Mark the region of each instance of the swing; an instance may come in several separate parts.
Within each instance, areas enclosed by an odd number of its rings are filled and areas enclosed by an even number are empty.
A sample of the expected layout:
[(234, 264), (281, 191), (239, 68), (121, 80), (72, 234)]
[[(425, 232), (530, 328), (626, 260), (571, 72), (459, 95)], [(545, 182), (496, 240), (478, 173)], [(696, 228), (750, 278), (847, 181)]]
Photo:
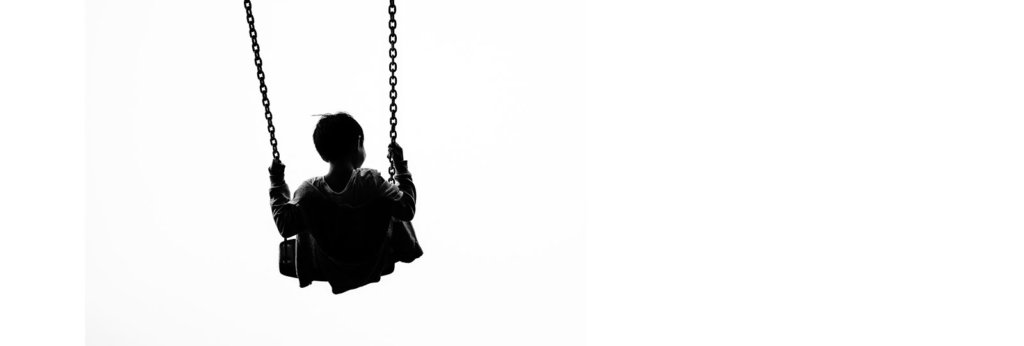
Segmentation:
[[(389, 260), (380, 267), (374, 268), (377, 274), (376, 280), (371, 279), (366, 283), (379, 281), (379, 276), (389, 274), (393, 271), (395, 262), (409, 263), (423, 254), (410, 222), (388, 218), (385, 207), (376, 206), (360, 210), (342, 210), (331, 215), (339, 220), (390, 220), (388, 225), (377, 225), (365, 227), (386, 228), (387, 232), (382, 235), (382, 246), (360, 252), (389, 256), (393, 261)], [(321, 246), (331, 246), (330, 242), (320, 242), (309, 230), (290, 237), (286, 237), (279, 245), (279, 270), (282, 275), (299, 279), (301, 288), (307, 286), (313, 281), (327, 281), (334, 278), (309, 266), (313, 252), (324, 251)], [(273, 159), (280, 159), (265, 78), (250, 0), (243, 0), (247, 19), (259, 84), (272, 151)], [(392, 145), (397, 142), (397, 105), (396, 48), (397, 36), (395, 32), (397, 24), (395, 18), (396, 8), (394, 0), (390, 0), (388, 10), (390, 18), (388, 24), (390, 31), (389, 39), (390, 103), (390, 138)], [(388, 183), (395, 184), (396, 166), (390, 151), (387, 156), (390, 164)], [(351, 266), (354, 262), (334, 256), (327, 256), (334, 266)], [(312, 203), (312, 208), (327, 212), (324, 206), (327, 202), (325, 197), (322, 203)]]

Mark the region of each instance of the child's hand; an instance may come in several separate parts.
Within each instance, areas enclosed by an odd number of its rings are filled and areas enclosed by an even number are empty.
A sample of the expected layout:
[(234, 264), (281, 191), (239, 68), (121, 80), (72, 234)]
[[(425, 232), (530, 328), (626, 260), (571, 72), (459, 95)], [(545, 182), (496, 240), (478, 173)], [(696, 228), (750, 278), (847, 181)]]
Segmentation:
[(389, 153), (394, 161), (394, 162), (399, 163), (405, 161), (404, 156), (404, 152), (401, 146), (396, 143), (391, 143), (388, 148)]
[(285, 165), (278, 159), (274, 159), (271, 166), (269, 168), (271, 182), (274, 183), (284, 182), (284, 175)]

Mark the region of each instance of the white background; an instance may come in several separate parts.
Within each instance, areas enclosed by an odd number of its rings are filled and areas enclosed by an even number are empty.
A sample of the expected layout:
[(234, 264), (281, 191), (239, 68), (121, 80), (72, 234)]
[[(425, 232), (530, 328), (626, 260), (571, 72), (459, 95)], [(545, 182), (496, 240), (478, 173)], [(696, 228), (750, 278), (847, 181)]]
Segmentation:
[[(14, 159), (3, 211), (15, 217), (5, 257), (3, 344), (81, 343), (108, 345), (333, 343), (338, 335), (361, 344), (589, 344), (794, 345), (1021, 344), (1024, 319), (1023, 197), (1024, 51), (1020, 4), (994, 1), (724, 2), (400, 2), (400, 132), (422, 196), (416, 221), (427, 255), (377, 284), (334, 297), (323, 284), (303, 289), (275, 273), (275, 237), (266, 200), (267, 147), (240, 2), (94, 2), (50, 8), (3, 10), (4, 54), (4, 100), (13, 106), (3, 145)], [(316, 113), (345, 110), (357, 115), (368, 135), (368, 167), (382, 167), (386, 134), (386, 13), (383, 6), (311, 1), (290, 4), (257, 2), (255, 7), (282, 151), (291, 185), (324, 171), (309, 138)]]

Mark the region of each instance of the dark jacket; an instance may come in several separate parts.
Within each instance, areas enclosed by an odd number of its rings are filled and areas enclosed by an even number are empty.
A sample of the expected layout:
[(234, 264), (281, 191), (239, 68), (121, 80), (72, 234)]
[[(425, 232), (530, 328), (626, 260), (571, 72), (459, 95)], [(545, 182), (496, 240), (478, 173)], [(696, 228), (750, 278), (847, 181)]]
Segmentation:
[(296, 273), (302, 288), (314, 281), (328, 281), (336, 294), (371, 283), (380, 281), (381, 276), (392, 273), (396, 261), (410, 262), (422, 254), (410, 222), (415, 214), (416, 190), (406, 164), (398, 164), (397, 185), (389, 183), (374, 169), (356, 169), (342, 191), (332, 191), (322, 176), (311, 178), (301, 183), (290, 200), (288, 186), (283, 182), (272, 183), (270, 193), (272, 213), (279, 232), (285, 238), (296, 236), (297, 266)]

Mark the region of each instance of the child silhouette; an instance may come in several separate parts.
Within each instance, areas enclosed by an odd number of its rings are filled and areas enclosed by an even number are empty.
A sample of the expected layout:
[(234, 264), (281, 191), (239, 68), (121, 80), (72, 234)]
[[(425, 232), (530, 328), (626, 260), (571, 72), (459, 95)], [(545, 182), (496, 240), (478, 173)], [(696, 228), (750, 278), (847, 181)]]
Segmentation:
[(366, 157), (362, 127), (353, 117), (345, 113), (321, 115), (313, 134), (315, 147), (322, 159), (330, 164), (328, 174), (302, 181), (291, 200), (289, 188), (284, 179), (285, 165), (276, 158), (269, 169), (271, 182), (270, 197), (273, 218), (280, 234), (286, 238), (297, 235), (297, 275), (302, 288), (314, 281), (328, 281), (336, 294), (380, 280), (381, 276), (392, 272), (396, 261), (410, 262), (422, 254), (410, 224), (415, 212), (416, 192), (402, 148), (396, 143), (389, 144), (389, 152), (394, 160), (396, 185), (385, 180), (377, 170), (361, 167)]

